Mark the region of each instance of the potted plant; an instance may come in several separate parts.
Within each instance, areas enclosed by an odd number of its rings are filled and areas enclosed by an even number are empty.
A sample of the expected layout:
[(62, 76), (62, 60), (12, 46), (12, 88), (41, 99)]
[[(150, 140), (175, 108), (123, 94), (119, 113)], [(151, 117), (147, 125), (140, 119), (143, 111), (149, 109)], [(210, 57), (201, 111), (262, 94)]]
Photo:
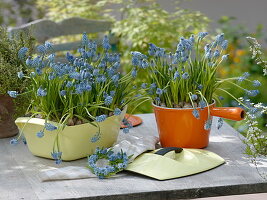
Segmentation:
[[(247, 79), (248, 73), (243, 74), (241, 77), (237, 77), (222, 79), (216, 77), (216, 73), (222, 62), (227, 59), (228, 55), (223, 54), (228, 45), (228, 41), (224, 39), (224, 34), (217, 35), (215, 40), (204, 46), (202, 44), (203, 40), (209, 33), (201, 31), (195, 39), (194, 35), (187, 39), (182, 36), (174, 53), (168, 53), (163, 49), (153, 44), (149, 44), (148, 56), (138, 52), (132, 52), (132, 65), (135, 67), (133, 71), (135, 75), (139, 69), (147, 69), (150, 82), (141, 85), (152, 99), (156, 119), (161, 143), (163, 147), (175, 146), (176, 147), (199, 148), (203, 148), (208, 145), (210, 129), (212, 124), (212, 116), (216, 116), (236, 120), (240, 120), (244, 118), (245, 112), (241, 107), (231, 108), (215, 107), (215, 103), (220, 103), (221, 98), (218, 94), (225, 93), (237, 100), (235, 96), (227, 91), (227, 87), (233, 86), (244, 91), (248, 96), (254, 96), (258, 94), (258, 90), (247, 90), (238, 84), (243, 81), (253, 82)], [(223, 120), (218, 117), (218, 129), (222, 126)], [(254, 81), (253, 84), (258, 87), (258, 81)]]
[(29, 50), (29, 54), (31, 55), (35, 42), (31, 35), (27, 35), (22, 32), (18, 34), (11, 37), (5, 28), (0, 27), (0, 138), (11, 137), (18, 134), (18, 130), (14, 122), (14, 118), (18, 116), (25, 112), (27, 108), (27, 104), (29, 100), (26, 95), (22, 97), (16, 99), (15, 101), (6, 94), (8, 90), (13, 89), (11, 90), (23, 91), (28, 83), (18, 78), (17, 71), (22, 71), (26, 74), (27, 72), (26, 67), (22, 60), (19, 59), (18, 55), (18, 51), (22, 46), (27, 46)]
[[(55, 62), (55, 57), (52, 44), (47, 42), (43, 45), (36, 46), (38, 54), (35, 58), (29, 57), (26, 59), (26, 63), (31, 72), (29, 76), (25, 76), (23, 72), (19, 72), (21, 78), (30, 80), (26, 93), (31, 95), (32, 99), (28, 111), (28, 117), (17, 118), (16, 123), (20, 130), (19, 138), (11, 140), (11, 144), (16, 144), (21, 136), (25, 136), (29, 150), (35, 155), (47, 158), (54, 158), (58, 164), (63, 160), (73, 160), (85, 157), (93, 153), (97, 147), (101, 148), (105, 147), (109, 147), (116, 141), (120, 126), (129, 103), (133, 103), (141, 99), (140, 95), (136, 97), (131, 85), (132, 79), (131, 73), (123, 75), (119, 73), (120, 63), (120, 54), (110, 52), (111, 47), (107, 36), (104, 37), (102, 44), (102, 51), (100, 54), (98, 46), (94, 41), (88, 39), (87, 35), (84, 33), (82, 37), (81, 48), (78, 49), (80, 56), (76, 57), (68, 52), (66, 55), (66, 63)], [(15, 91), (8, 91), (9, 95), (14, 98), (18, 96), (23, 95)], [(27, 57), (27, 48), (24, 48), (19, 55), (23, 59)]]

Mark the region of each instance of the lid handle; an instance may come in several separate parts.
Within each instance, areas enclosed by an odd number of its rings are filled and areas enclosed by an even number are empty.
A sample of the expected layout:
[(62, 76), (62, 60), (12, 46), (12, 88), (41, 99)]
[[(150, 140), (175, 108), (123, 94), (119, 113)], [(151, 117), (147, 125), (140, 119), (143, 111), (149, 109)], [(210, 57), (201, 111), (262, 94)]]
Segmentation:
[(167, 153), (171, 151), (175, 151), (175, 153), (180, 153), (184, 150), (182, 148), (176, 147), (165, 147), (167, 148), (163, 148), (154, 153), (155, 154), (163, 156)]

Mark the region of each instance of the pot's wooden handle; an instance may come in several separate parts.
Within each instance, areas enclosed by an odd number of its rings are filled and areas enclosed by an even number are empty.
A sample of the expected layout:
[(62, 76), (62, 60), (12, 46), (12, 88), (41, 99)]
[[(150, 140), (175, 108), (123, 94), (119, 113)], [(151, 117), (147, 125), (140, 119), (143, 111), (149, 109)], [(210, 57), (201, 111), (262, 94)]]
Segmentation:
[(221, 117), (224, 118), (237, 121), (243, 120), (245, 116), (245, 112), (242, 108), (238, 107), (215, 107), (211, 109), (210, 114), (213, 116)]

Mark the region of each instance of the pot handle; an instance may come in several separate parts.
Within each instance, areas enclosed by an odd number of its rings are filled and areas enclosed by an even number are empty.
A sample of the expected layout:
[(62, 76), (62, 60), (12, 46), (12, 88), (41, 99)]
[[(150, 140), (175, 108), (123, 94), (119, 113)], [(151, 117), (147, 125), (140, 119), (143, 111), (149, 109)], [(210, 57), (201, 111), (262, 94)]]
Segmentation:
[(232, 120), (237, 121), (243, 120), (245, 116), (245, 110), (239, 107), (213, 107), (215, 108), (211, 108), (210, 115), (220, 117)]
[(184, 150), (182, 148), (176, 147), (165, 147), (167, 148), (163, 148), (154, 153), (155, 154), (163, 156), (167, 153), (171, 151), (175, 151), (175, 153), (180, 153)]

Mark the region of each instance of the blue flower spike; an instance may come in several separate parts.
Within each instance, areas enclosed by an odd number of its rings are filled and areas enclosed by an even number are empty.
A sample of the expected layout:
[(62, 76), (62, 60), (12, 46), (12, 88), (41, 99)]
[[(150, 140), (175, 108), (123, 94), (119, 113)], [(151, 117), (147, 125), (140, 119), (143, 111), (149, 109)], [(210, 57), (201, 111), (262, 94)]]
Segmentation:
[(53, 131), (57, 129), (57, 127), (50, 123), (45, 123), (45, 129), (49, 131)]
[(17, 91), (9, 91), (7, 92), (10, 97), (15, 98), (19, 95)]
[(107, 115), (104, 114), (96, 117), (96, 122), (102, 122), (106, 120), (107, 116)]
[(44, 131), (40, 131), (36, 133), (37, 138), (38, 137), (41, 138), (44, 136)]
[(17, 145), (18, 143), (18, 139), (14, 138), (10, 140), (10, 144), (13, 145)]
[[(121, 171), (127, 167), (129, 163), (129, 158), (126, 153), (121, 152), (115, 153), (110, 149), (103, 149), (97, 148), (94, 154), (88, 157), (88, 166), (91, 171), (100, 179), (108, 178), (117, 173)], [(99, 160), (103, 161), (104, 160), (106, 162), (98, 162)]]

